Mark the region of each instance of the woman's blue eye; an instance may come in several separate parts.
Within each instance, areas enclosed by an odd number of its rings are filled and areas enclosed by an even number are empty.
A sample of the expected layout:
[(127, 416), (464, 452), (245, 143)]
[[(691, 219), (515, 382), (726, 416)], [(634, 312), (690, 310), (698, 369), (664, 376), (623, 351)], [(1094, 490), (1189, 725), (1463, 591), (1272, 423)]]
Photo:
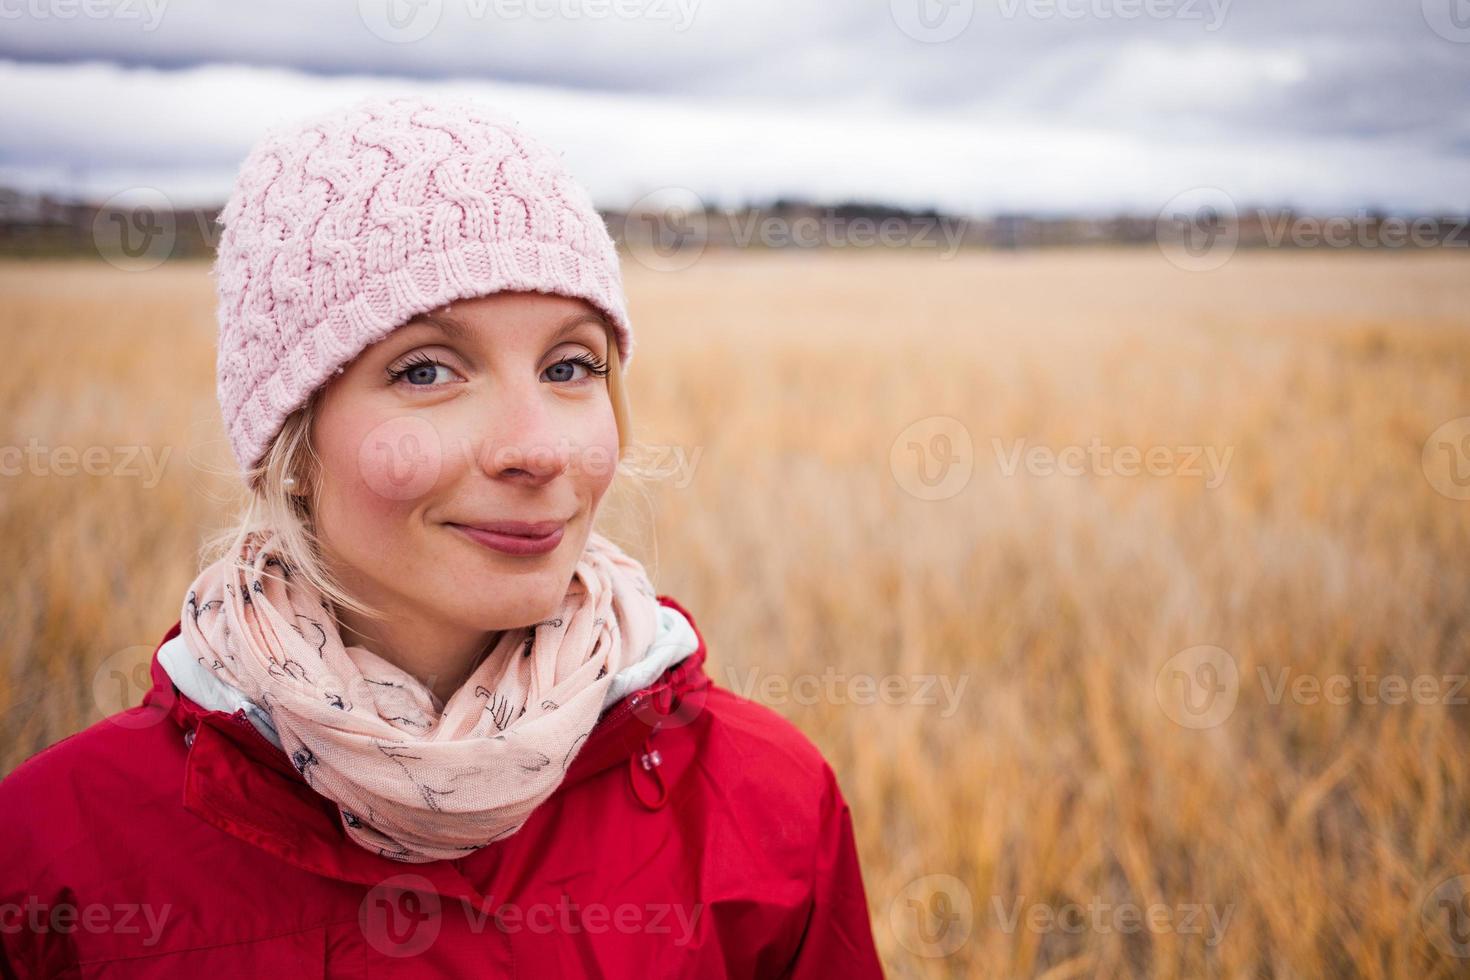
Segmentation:
[(547, 371), (551, 376), (550, 380), (557, 381), (568, 381), (575, 380), (575, 369), (578, 365), (573, 361), (563, 361), (551, 366)]
[[(415, 387), (433, 387), (452, 380), (454, 373), (450, 367), (425, 355), (421, 355), (399, 367), (388, 370), (389, 383), (396, 383), (402, 380)], [(606, 362), (589, 354), (580, 354), (561, 361), (546, 369), (547, 380), (560, 383), (581, 381), (587, 376), (604, 377), (609, 372)], [(576, 374), (578, 367), (585, 372), (581, 375)]]
[(605, 376), (608, 370), (605, 362), (589, 354), (581, 354), (558, 362), (547, 369), (547, 373), (555, 375), (549, 379), (558, 382), (566, 382), (580, 380), (575, 374), (575, 368), (582, 367), (588, 375), (599, 377)]
[(440, 371), (445, 372), (444, 380), (449, 380), (447, 375), (452, 373), (448, 366), (424, 356), (389, 372), (390, 381), (395, 383), (401, 379), (406, 380), (411, 386), (422, 387), (434, 386), (435, 382), (441, 379)]

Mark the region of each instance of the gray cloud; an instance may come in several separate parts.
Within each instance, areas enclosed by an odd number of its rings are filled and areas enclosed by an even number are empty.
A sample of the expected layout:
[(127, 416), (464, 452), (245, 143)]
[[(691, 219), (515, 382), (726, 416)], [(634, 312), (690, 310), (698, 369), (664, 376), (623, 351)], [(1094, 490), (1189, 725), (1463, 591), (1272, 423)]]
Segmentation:
[[(912, 181), (930, 180), (945, 192), (998, 200), (1011, 188), (955, 178), (973, 152), (994, 165), (1021, 165), (1060, 146), (1087, 155), (1078, 178), (1094, 188), (1098, 204), (1135, 198), (1139, 169), (1155, 169), (1178, 180), (1231, 179), (1269, 196), (1299, 198), (1314, 186), (1335, 193), (1470, 207), (1463, 176), (1470, 152), (1470, 23), (1463, 44), (1444, 36), (1451, 0), (1294, 0), (870, 0), (857, 4), (784, 4), (774, 0), (602, 0), (607, 16), (593, 17), (595, 0), (363, 0), (359, 3), (258, 0), (252, 3), (91, 0), (110, 17), (74, 16), (83, 0), (0, 0), (0, 57), (12, 59), (19, 77), (51, 79), (51, 91), (27, 86), (22, 106), (5, 109), (0, 161), (14, 166), (100, 169), (99, 142), (75, 120), (105, 128), (107, 150), (136, 167), (202, 168), (238, 157), (258, 127), (296, 105), (394, 78), (410, 85), (492, 87), (500, 99), (527, 106), (622, 106), (623, 113), (573, 113), (609, 138), (599, 120), (617, 117), (650, 147), (663, 143), (648, 130), (676, 118), (702, 146), (745, 154), (706, 179), (711, 188), (744, 184), (870, 188), (890, 196), (920, 196)], [(197, 80), (229, 65), (239, 66), (240, 91), (203, 89), (229, 100), (213, 114), (187, 100), (176, 119), (190, 126), (187, 134), (117, 106), (94, 119), (95, 101), (146, 97), (170, 78)], [(875, 152), (871, 168), (831, 154), (864, 152), (845, 133), (931, 133), (910, 151), (957, 144), (959, 159), (905, 164), (889, 147)], [(635, 173), (681, 174), (670, 161), (641, 159), (629, 148), (627, 169), (607, 185), (636, 183)], [(1263, 153), (1308, 172), (1257, 176)], [(780, 119), (817, 119), (808, 147)], [(1016, 184), (1071, 201), (1058, 187), (1044, 192), (1031, 174), (1016, 174)], [(674, 138), (668, 145), (695, 166), (703, 153)], [(1032, 148), (994, 145), (1030, 133)], [(55, 85), (56, 71), (93, 84)]]

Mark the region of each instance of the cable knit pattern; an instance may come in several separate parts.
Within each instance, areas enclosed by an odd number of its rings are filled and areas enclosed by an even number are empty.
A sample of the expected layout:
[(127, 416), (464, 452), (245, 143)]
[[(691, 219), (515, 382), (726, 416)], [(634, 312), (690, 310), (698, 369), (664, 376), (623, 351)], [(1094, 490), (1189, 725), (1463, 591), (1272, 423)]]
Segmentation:
[(535, 290), (584, 299), (599, 308), (616, 327), (620, 357), (625, 366), (632, 358), (632, 342), (615, 245), (585, 189), (570, 175), (558, 153), (468, 99), (367, 98), (304, 123), (271, 129), (249, 153), (219, 219), (223, 227), (213, 271), (218, 293), (217, 393), (230, 443), (242, 470), (256, 466), (288, 415), (340, 367), (414, 316), (459, 299), (508, 290)]

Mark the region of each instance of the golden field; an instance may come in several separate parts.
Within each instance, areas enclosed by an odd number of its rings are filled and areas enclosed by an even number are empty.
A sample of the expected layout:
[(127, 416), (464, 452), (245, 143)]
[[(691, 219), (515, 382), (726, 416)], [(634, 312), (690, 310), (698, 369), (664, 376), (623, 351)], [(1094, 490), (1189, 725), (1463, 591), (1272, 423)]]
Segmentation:
[[(637, 433), (663, 478), (619, 486), (604, 508), (604, 529), (647, 563), (656, 585), (689, 608), (709, 642), (715, 681), (768, 702), (807, 732), (831, 760), (853, 811), (876, 936), (891, 976), (1413, 977), (1470, 975), (1470, 830), (1470, 501), (1458, 499), (1469, 451), (1470, 401), (1470, 258), (1460, 253), (1241, 253), (1214, 273), (1182, 272), (1151, 249), (938, 255), (913, 251), (710, 253), (675, 274), (624, 265), (638, 346), (628, 375)], [(214, 399), (213, 288), (200, 262), (129, 273), (96, 261), (0, 263), (0, 321), (8, 365), (0, 386), (0, 447), (41, 449), (0, 478), (0, 546), (8, 580), (0, 601), (0, 770), (141, 696), (147, 658), (177, 616), (199, 542), (235, 501)], [(59, 447), (93, 452), (95, 474), (70, 473)]]

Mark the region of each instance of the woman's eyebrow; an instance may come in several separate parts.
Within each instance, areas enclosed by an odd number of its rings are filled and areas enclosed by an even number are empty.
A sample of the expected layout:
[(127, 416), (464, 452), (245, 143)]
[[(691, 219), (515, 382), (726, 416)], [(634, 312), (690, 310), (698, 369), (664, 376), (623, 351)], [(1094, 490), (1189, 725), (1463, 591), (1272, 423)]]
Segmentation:
[(421, 325), (435, 327), (451, 339), (469, 345), (473, 340), (473, 332), (465, 323), (447, 314), (430, 313), (418, 314), (407, 326)]
[(564, 320), (563, 324), (553, 336), (551, 340), (556, 341), (572, 333), (585, 324), (592, 324), (600, 327), (609, 334), (612, 332), (612, 327), (604, 316), (594, 312), (580, 311), (572, 314)]
[[(423, 313), (416, 318), (416, 322), (436, 327), (452, 339), (468, 344), (474, 341), (474, 331), (462, 321), (446, 313)], [(550, 339), (555, 342), (572, 333), (585, 324), (598, 325), (608, 332), (612, 329), (605, 317), (595, 312), (580, 311), (567, 316)]]

